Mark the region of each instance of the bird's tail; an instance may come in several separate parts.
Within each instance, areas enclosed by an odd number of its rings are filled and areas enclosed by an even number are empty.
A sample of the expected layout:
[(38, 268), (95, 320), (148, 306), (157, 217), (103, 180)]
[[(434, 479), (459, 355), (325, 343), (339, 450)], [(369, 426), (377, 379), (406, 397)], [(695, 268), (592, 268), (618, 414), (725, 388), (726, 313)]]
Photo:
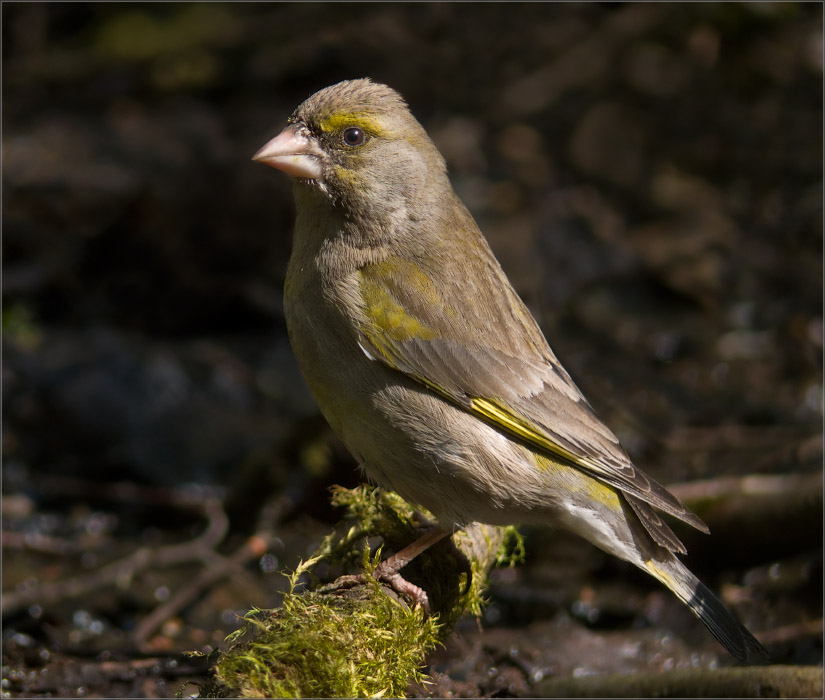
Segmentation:
[(679, 560), (674, 556), (664, 560), (649, 560), (644, 562), (644, 568), (678, 596), (705, 625), (713, 635), (735, 658), (744, 663), (759, 663), (768, 660), (767, 651), (744, 626), (739, 623), (721, 601)]

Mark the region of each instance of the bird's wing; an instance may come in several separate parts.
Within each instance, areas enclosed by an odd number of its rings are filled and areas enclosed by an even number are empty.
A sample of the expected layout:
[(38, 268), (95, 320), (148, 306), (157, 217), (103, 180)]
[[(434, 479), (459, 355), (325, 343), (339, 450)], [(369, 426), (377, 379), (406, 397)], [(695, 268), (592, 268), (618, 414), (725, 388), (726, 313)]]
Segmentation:
[(446, 399), (536, 449), (562, 459), (630, 496), (629, 502), (658, 543), (680, 552), (682, 548), (673, 534), (646, 504), (656, 507), (707, 533), (706, 525), (665, 488), (633, 465), (613, 433), (601, 422), (547, 344), (536, 323), (511, 286), (486, 247), (474, 262), (488, 266), (478, 286), (431, 260), (393, 258), (359, 269), (358, 280), (364, 317), (359, 341), (365, 354), (409, 376)]

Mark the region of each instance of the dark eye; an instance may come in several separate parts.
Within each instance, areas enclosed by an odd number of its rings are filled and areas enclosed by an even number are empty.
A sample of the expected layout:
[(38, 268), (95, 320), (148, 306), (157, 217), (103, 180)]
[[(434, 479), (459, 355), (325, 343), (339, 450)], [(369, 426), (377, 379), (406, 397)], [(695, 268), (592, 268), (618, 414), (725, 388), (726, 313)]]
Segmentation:
[(366, 139), (366, 134), (360, 127), (349, 127), (344, 130), (342, 134), (343, 142), (348, 146), (354, 147), (362, 145)]

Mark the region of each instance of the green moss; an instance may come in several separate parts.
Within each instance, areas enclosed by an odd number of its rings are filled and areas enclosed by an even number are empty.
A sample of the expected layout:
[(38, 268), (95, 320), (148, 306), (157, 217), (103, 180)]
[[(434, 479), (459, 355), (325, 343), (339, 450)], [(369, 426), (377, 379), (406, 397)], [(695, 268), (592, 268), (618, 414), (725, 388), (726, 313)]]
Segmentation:
[(254, 639), (239, 644), (223, 655), (216, 668), (217, 679), (246, 697), (401, 697), (411, 681), (422, 681), (422, 656), (438, 643), (438, 622), (432, 618), (427, 619), (420, 608), (411, 609), (384, 595), (378, 586), (359, 588), (357, 597), (334, 597), (316, 593), (288, 594), (281, 609), (273, 612), (252, 611), (245, 618), (244, 636), (253, 633)]
[[(227, 692), (247, 697), (328, 697), (403, 696), (409, 683), (425, 679), (422, 669), (427, 653), (448, 635), (457, 619), (465, 613), (480, 614), (487, 572), (493, 563), (512, 564), (523, 556), (522, 542), (514, 528), (488, 528), (476, 525), (472, 534), (461, 532), (454, 536), (461, 550), (449, 538), (430, 548), (403, 570), (404, 577), (426, 589), (432, 610), (429, 616), (418, 606), (410, 606), (391, 597), (369, 574), (383, 558), (381, 546), (373, 552), (369, 543), (380, 534), (385, 546), (397, 551), (420, 535), (428, 514), (420, 513), (395, 494), (365, 486), (350, 490), (335, 488), (332, 502), (348, 511), (344, 523), (326, 538), (315, 553), (290, 575), (290, 588), (280, 609), (272, 611), (253, 610), (245, 616), (243, 627), (227, 639), (231, 647), (218, 659), (215, 669), (216, 683), (201, 690), (214, 697)], [(312, 572), (321, 561), (332, 567), (365, 573), (365, 584), (347, 588), (335, 584), (323, 585)]]

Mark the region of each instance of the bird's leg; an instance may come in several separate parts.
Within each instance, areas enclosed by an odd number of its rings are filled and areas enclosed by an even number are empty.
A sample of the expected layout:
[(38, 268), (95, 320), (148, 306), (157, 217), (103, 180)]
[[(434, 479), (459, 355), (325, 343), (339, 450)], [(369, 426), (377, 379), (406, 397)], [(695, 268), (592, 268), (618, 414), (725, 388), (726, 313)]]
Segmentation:
[(426, 591), (402, 577), (399, 572), (415, 558), (449, 534), (449, 532), (436, 526), (408, 545), (379, 564), (374, 571), (374, 576), (379, 580), (386, 582), (397, 592), (409, 596), (416, 603), (420, 604), (425, 611), (429, 613), (429, 603)]
[[(435, 526), (416, 540), (382, 562), (377, 566), (373, 573), (375, 578), (388, 584), (399, 594), (409, 596), (416, 603), (420, 604), (425, 611), (429, 612), (429, 605), (427, 593), (421, 588), (403, 578), (399, 572), (415, 558), (442, 539), (451, 533), (439, 527)], [(344, 587), (350, 587), (364, 582), (364, 578), (361, 574), (343, 577), (336, 582)]]
[(375, 571), (376, 576), (381, 578), (397, 574), (403, 568), (407, 565), (415, 558), (442, 539), (451, 533), (437, 526), (436, 526), (426, 532), (416, 540), (388, 558), (379, 564)]

